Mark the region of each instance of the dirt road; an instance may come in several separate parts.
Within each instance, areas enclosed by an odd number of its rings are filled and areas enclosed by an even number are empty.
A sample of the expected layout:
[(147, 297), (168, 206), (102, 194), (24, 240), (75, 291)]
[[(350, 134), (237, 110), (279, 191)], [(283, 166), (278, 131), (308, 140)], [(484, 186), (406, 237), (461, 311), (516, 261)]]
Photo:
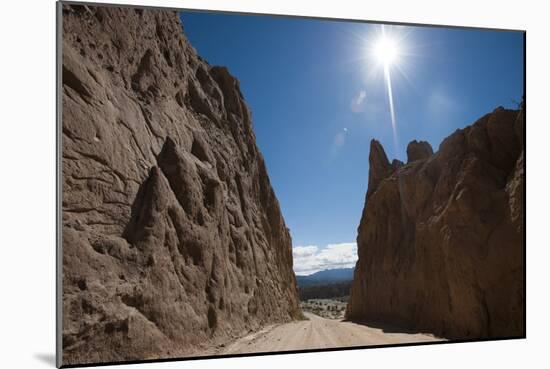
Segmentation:
[(222, 350), (219, 354), (228, 354), (258, 352), (280, 351), (359, 346), (418, 342), (435, 341), (442, 339), (426, 334), (395, 333), (382, 330), (384, 329), (371, 327), (354, 323), (328, 319), (309, 313), (304, 313), (309, 320), (299, 321), (269, 327), (240, 339), (230, 344)]

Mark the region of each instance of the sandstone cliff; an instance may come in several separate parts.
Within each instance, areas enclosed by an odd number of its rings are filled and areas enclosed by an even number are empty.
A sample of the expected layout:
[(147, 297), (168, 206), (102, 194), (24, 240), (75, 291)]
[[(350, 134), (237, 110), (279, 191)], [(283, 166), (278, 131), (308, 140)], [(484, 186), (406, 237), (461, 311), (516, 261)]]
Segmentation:
[(350, 319), (374, 321), (430, 332), (449, 338), (471, 338), (520, 336), (524, 334), (524, 127), (524, 112), (499, 108), (479, 119), (475, 124), (455, 132), (443, 141), (435, 155), (428, 143), (413, 141), (407, 149), (408, 163), (390, 164), (379, 142), (372, 140), (371, 145), (369, 182), (365, 205), (358, 230), (358, 260), (346, 315)]
[(209, 66), (185, 39), (177, 12), (116, 7), (63, 6), (62, 78), (62, 158), (63, 320), (62, 324), (63, 364), (175, 357), (196, 354), (269, 323), (288, 321), (300, 315), (295, 278), (292, 268), (291, 240), (267, 174), (263, 158), (256, 145), (250, 114), (241, 94), (238, 81), (223, 67)]

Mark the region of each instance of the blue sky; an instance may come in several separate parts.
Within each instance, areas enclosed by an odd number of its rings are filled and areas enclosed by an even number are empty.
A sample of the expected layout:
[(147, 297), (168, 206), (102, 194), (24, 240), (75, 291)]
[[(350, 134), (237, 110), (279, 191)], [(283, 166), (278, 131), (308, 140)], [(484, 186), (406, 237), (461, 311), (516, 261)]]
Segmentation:
[(397, 130), (397, 147), (393, 139), (386, 84), (382, 66), (375, 62), (372, 48), (380, 38), (381, 26), (372, 24), (280, 17), (184, 12), (181, 17), (185, 33), (200, 55), (212, 65), (224, 65), (239, 79), (242, 91), (252, 113), (257, 142), (265, 157), (269, 175), (295, 246), (295, 270), (299, 275), (337, 266), (351, 266), (356, 258), (354, 244), (367, 188), (369, 144), (372, 137), (380, 140), (389, 157), (406, 161), (406, 144), (414, 139), (429, 141), (436, 151), (442, 139), (457, 129), (473, 123), (477, 118), (499, 106), (514, 107), (513, 100), (520, 100), (523, 94), (523, 33), (516, 32), (420, 27), (385, 26), (386, 35), (396, 41), (399, 56), (389, 68), (391, 79)]

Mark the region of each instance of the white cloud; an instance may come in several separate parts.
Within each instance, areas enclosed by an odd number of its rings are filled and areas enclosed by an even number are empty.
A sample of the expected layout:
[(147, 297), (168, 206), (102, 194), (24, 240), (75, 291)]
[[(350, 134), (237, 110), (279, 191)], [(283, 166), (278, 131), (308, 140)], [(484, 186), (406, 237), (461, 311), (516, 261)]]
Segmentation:
[(366, 95), (366, 91), (365, 90), (361, 90), (355, 95), (351, 101), (350, 106), (352, 112), (357, 113), (361, 113), (364, 109)]
[(310, 245), (312, 246), (301, 246), (293, 248), (293, 256), (294, 258), (298, 257), (302, 258), (306, 257), (310, 257), (318, 252), (318, 247), (314, 245)]
[(298, 246), (293, 248), (293, 260), (294, 270), (297, 275), (308, 275), (321, 270), (329, 269), (354, 267), (357, 260), (357, 246), (355, 242), (349, 243), (330, 244), (322, 249), (315, 245), (303, 246)]

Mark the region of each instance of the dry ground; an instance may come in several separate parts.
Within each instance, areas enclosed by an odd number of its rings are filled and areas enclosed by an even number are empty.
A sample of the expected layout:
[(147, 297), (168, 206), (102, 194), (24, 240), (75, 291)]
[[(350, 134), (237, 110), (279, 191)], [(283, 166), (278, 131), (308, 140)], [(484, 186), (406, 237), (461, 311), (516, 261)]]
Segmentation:
[(296, 321), (280, 325), (271, 326), (237, 340), (221, 349), (218, 354), (227, 354), (280, 351), (358, 346), (436, 341), (441, 339), (428, 334), (412, 333), (395, 333), (383, 330), (383, 329), (341, 320), (328, 319), (306, 312), (306, 317), (310, 320)]

